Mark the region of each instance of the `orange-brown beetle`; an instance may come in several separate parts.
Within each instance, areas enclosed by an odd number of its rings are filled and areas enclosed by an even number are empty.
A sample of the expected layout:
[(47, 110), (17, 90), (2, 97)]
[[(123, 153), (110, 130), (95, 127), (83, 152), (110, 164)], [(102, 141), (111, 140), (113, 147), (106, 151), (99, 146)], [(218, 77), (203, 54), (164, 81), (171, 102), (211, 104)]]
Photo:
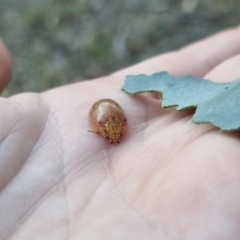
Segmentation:
[(94, 104), (90, 110), (88, 118), (90, 124), (93, 130), (92, 132), (97, 133), (104, 138), (108, 139), (111, 144), (115, 142), (119, 143), (121, 138), (124, 136), (127, 130), (127, 119), (123, 110), (120, 105), (113, 100), (109, 99), (103, 99), (98, 101)]

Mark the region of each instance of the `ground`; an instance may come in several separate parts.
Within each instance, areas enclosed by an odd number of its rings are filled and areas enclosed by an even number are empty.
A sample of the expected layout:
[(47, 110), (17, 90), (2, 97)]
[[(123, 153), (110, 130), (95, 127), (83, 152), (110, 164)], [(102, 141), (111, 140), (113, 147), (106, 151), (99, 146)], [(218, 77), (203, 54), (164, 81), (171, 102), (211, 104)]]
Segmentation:
[(12, 54), (14, 69), (12, 80), (2, 96), (8, 96), (25, 91), (38, 92), (61, 85), (73, 82), (102, 76), (155, 55), (165, 52), (175, 50), (189, 43), (226, 28), (238, 25), (240, 18), (239, 12), (240, 0), (183, 0), (179, 1), (169, 0), (121, 0), (117, 1), (107, 0), (25, 0), (18, 1), (11, 0), (0, 0), (0, 34)]

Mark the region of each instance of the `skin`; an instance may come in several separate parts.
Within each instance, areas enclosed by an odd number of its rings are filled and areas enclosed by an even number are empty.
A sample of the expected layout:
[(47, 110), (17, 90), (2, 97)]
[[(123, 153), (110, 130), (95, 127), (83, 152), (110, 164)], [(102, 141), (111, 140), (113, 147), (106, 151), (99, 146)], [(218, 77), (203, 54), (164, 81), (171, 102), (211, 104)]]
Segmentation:
[[(194, 125), (190, 120), (193, 110), (176, 113), (174, 109), (160, 109), (158, 97), (152, 94), (147, 94), (131, 97), (120, 91), (125, 74), (150, 73), (164, 70), (178, 76), (190, 74), (197, 77), (202, 77), (220, 82), (233, 80), (240, 77), (240, 28), (235, 28), (218, 34), (188, 46), (178, 51), (161, 55), (103, 78), (69, 85), (39, 94), (25, 93), (8, 98), (0, 99), (0, 209), (0, 239), (23, 240), (77, 240), (81, 239), (88, 240), (123, 240), (127, 239), (166, 240), (214, 240), (240, 239), (240, 137), (239, 133), (222, 133), (210, 125)], [(102, 98), (110, 98), (115, 100), (123, 107), (128, 119), (128, 132), (119, 145), (112, 145), (97, 135), (86, 132), (89, 128), (87, 114), (93, 103)], [(5, 48), (1, 43), (0, 48), (0, 75), (1, 87), (5, 86), (10, 76), (11, 64)]]

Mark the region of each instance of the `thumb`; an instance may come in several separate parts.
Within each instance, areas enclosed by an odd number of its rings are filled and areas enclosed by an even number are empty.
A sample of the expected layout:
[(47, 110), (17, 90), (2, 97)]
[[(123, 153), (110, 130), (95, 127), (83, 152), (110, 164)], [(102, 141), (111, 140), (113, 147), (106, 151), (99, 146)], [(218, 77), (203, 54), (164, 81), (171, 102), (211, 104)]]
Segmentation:
[(0, 93), (6, 87), (10, 80), (12, 71), (12, 63), (10, 55), (6, 47), (0, 38)]

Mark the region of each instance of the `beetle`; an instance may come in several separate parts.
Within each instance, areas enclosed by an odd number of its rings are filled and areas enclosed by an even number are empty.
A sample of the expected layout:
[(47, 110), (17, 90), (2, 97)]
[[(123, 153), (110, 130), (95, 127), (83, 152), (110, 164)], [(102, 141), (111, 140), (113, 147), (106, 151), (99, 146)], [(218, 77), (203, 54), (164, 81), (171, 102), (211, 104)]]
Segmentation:
[(88, 119), (90, 125), (93, 131), (88, 130), (90, 131), (89, 132), (97, 133), (102, 137), (108, 139), (108, 140), (111, 144), (114, 143), (120, 143), (120, 139), (126, 134), (127, 128), (127, 119), (125, 114), (123, 110), (119, 104), (113, 100), (111, 99), (102, 99), (94, 103), (89, 112)]

